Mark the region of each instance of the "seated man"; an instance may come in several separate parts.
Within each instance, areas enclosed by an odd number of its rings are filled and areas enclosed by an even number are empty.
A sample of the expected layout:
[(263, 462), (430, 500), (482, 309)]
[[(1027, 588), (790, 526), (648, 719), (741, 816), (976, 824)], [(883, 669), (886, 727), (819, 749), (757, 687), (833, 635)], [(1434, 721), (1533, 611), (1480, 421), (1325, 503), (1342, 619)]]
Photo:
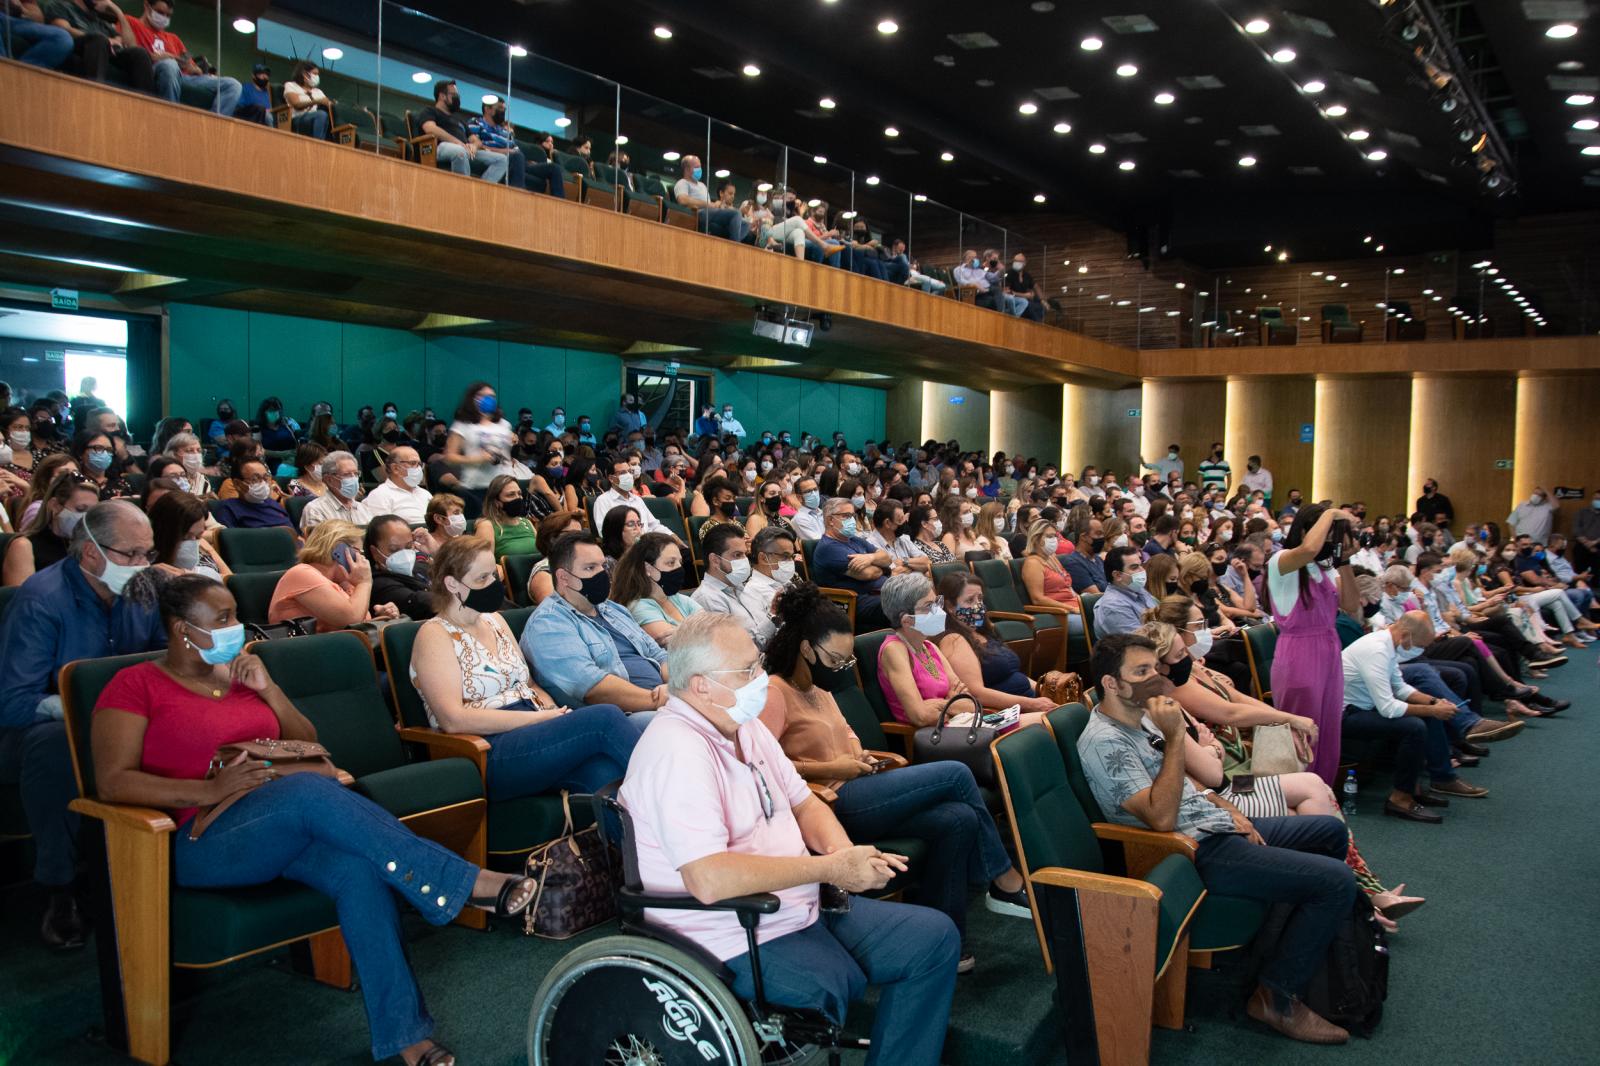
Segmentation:
[[(821, 912), (820, 882), (854, 893), (882, 888), (905, 863), (902, 857), (852, 843), (828, 806), (812, 795), (771, 733), (757, 718), (766, 701), (768, 679), (749, 636), (726, 615), (700, 611), (680, 625), (671, 643), (671, 697), (633, 752), (619, 798), (631, 815), (639, 878), (646, 891), (692, 895), (703, 904), (754, 893), (774, 892), (781, 906), (756, 926), (765, 996), (774, 1005), (814, 1009), (842, 1025), (849, 1004), (862, 996), (869, 981), (881, 988), (873, 1025), (868, 1066), (934, 1066), (940, 1062), (960, 953), (959, 934), (948, 916), (928, 908), (855, 896), (843, 912)], [(646, 919), (694, 941), (734, 971), (733, 993), (747, 1000), (753, 997), (752, 962), (739, 916), (730, 911), (686, 911), (647, 909)]]
[(777, 596), (794, 581), (797, 575), (797, 557), (799, 546), (791, 532), (781, 526), (769, 525), (757, 533), (750, 547), (753, 571), (740, 592), (740, 600), (751, 614), (771, 620), (773, 613), (773, 603)]
[(593, 522), (596, 529), (603, 528), (605, 517), (615, 507), (624, 506), (633, 510), (638, 516), (643, 527), (642, 532), (662, 533), (676, 537), (651, 511), (643, 496), (637, 491), (639, 474), (634, 468), (634, 463), (626, 457), (620, 457), (610, 465), (610, 482), (612, 487), (597, 497), (593, 506)]
[(469, 135), (476, 137), (485, 150), (505, 156), (508, 166), (508, 183), (511, 187), (521, 189), (526, 187), (527, 159), (515, 140), (515, 131), (506, 121), (507, 110), (505, 101), (496, 97), (491, 97), (492, 102), (483, 102), (481, 114), (470, 119), (467, 124)]
[(536, 136), (535, 141), (542, 153), (542, 157), (529, 162), (526, 169), (529, 176), (527, 187), (529, 191), (542, 192), (565, 199), (565, 170), (555, 160), (554, 137), (546, 131)]
[[(41, 14), (46, 24), (64, 31), (73, 39), (73, 54), (66, 62), (65, 70), (95, 81), (107, 82), (114, 67), (121, 79), (138, 92), (154, 93), (155, 85), (152, 55), (139, 46), (131, 27), (132, 21), (110, 0), (45, 0)], [(20, 24), (15, 20), (11, 21), (14, 30)]]
[(233, 116), (241, 94), (241, 85), (236, 79), (202, 71), (177, 35), (168, 31), (174, 9), (171, 0), (145, 0), (142, 18), (128, 20), (128, 25), (138, 47), (151, 55), (156, 94), (171, 102), (190, 102), (224, 116)]
[(1013, 257), (1010, 268), (1006, 273), (1003, 284), (1005, 292), (1014, 298), (1023, 300), (1025, 305), (1022, 315), (1033, 321), (1042, 321), (1044, 317), (1045, 307), (1041, 292), (1032, 276), (1027, 270), (1026, 256), (1018, 251)]
[(433, 495), (421, 487), (424, 471), (416, 450), (408, 446), (397, 446), (388, 450), (385, 468), (386, 480), (369, 492), (364, 502), (372, 514), (396, 514), (412, 526), (423, 525), (426, 508)]
[(748, 232), (748, 224), (736, 208), (714, 204), (703, 178), (703, 172), (699, 157), (692, 155), (682, 157), (682, 176), (673, 189), (674, 202), (695, 209), (698, 214), (700, 231), (737, 241), (743, 241)]
[(273, 479), (266, 463), (256, 458), (241, 460), (238, 466), (238, 474), (224, 483), (224, 489), (232, 490), (232, 495), (221, 497), (213, 510), (213, 515), (221, 525), (231, 528), (259, 528), (282, 527), (293, 533), (293, 523), (282, 501), (283, 495)]
[(633, 716), (655, 711), (666, 701), (666, 652), (639, 626), (625, 605), (609, 600), (610, 580), (600, 542), (591, 534), (573, 532), (558, 537), (549, 555), (549, 568), (556, 594), (545, 598), (530, 617), (520, 641), (523, 654), (532, 667), (537, 681), (561, 704), (573, 706), (610, 702)]
[(332, 519), (340, 519), (364, 528), (371, 520), (373, 512), (360, 498), (360, 486), (357, 459), (347, 451), (336, 451), (324, 456), (318, 471), (326, 489), (325, 494), (309, 503), (301, 512), (300, 527), (302, 535), (308, 536), (319, 523)]
[(702, 554), (706, 561), (706, 570), (703, 581), (690, 597), (703, 609), (730, 615), (749, 633), (758, 647), (764, 647), (775, 628), (769, 609), (754, 610), (742, 599), (742, 592), (752, 576), (747, 540), (742, 529), (736, 525), (718, 524), (702, 537)]
[(240, 99), (234, 111), (234, 117), (271, 126), (275, 125), (272, 114), (273, 103), (270, 88), (271, 71), (267, 64), (259, 62), (253, 65), (251, 80), (242, 85)]
[(799, 506), (790, 520), (797, 534), (804, 540), (821, 540), (825, 531), (825, 523), (821, 509), (822, 499), (817, 480), (808, 475), (800, 478), (794, 485), (794, 495)]
[(1294, 911), (1246, 1006), (1249, 1016), (1293, 1039), (1326, 1044), (1347, 1042), (1349, 1033), (1312, 1012), (1301, 999), (1343, 920), (1351, 914), (1356, 898), (1356, 880), (1344, 860), (1350, 843), (1345, 825), (1333, 816), (1310, 815), (1249, 819), (1211, 790), (1201, 793), (1185, 777), (1185, 720), (1180, 705), (1170, 697), (1171, 683), (1158, 672), (1155, 642), (1134, 633), (1105, 636), (1095, 644), (1090, 670), (1103, 695), (1077, 745), (1086, 779), (1099, 806), (1114, 823), (1182, 834), (1198, 842), (1195, 866), (1209, 893), (1293, 905)]
[(48, 69), (60, 69), (74, 52), (74, 38), (63, 27), (47, 24), (39, 0), (6, 0), (0, 7), (0, 50), (9, 45), (11, 57), (30, 64)]
[[(1400, 658), (1414, 659), (1432, 638), (1432, 625), (1424, 611), (1408, 612), (1386, 630), (1366, 634), (1342, 650), (1345, 709), (1342, 728), (1343, 737), (1392, 741), (1396, 746), (1393, 788), (1383, 808), (1386, 815), (1437, 825), (1443, 818), (1426, 808), (1448, 805), (1448, 796), (1482, 798), (1488, 791), (1461, 780), (1451, 764), (1451, 750), (1444, 724), (1458, 713), (1456, 703), (1421, 692), (1401, 678)], [(1425, 768), (1430, 778), (1430, 790), (1421, 791), (1418, 778)]]
[(1108, 547), (1104, 561), (1104, 570), (1107, 584), (1103, 595), (1094, 608), (1093, 625), (1097, 636), (1131, 633), (1143, 624), (1143, 612), (1156, 606), (1156, 600), (1145, 589), (1145, 571), (1138, 548), (1127, 545)]
[(812, 561), (812, 576), (814, 583), (825, 588), (847, 589), (856, 592), (856, 632), (863, 633), (890, 626), (880, 606), (879, 597), (884, 581), (896, 570), (896, 560), (889, 552), (875, 548), (857, 534), (854, 507), (849, 499), (831, 497), (823, 503), (825, 535), (817, 542)]
[(58, 949), (84, 946), (84, 928), (72, 887), (76, 876), (78, 817), (66, 807), (79, 794), (70, 759), (58, 679), (61, 668), (71, 661), (146, 651), (166, 646), (165, 634), (153, 605), (132, 602), (121, 595), (129, 580), (147, 565), (155, 550), (149, 519), (130, 501), (114, 500), (91, 507), (73, 529), (67, 557), (33, 574), (17, 590), (0, 627), (0, 646), (6, 649), (4, 673), (0, 675), (0, 781), (20, 787), (23, 809), (35, 848), (34, 879), (49, 896), (40, 934), (47, 945)]
[(436, 167), (450, 169), (458, 175), (476, 175), (491, 183), (502, 184), (508, 171), (509, 160), (507, 155), (487, 150), (479, 139), (471, 134), (459, 117), (461, 99), (455, 80), (441, 80), (433, 85), (434, 105), (420, 112), (420, 133), (435, 136), (438, 142), (435, 149)]

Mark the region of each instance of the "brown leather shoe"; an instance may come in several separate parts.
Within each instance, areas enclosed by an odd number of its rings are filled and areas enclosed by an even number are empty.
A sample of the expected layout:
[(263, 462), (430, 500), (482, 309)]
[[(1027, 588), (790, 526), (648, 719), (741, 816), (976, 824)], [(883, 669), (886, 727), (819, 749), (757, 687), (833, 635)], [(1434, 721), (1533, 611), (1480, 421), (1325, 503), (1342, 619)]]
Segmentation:
[(1487, 743), (1506, 739), (1517, 734), (1526, 726), (1523, 721), (1502, 721), (1484, 718), (1474, 725), (1465, 736), (1473, 743)]
[(1297, 998), (1293, 999), (1289, 1011), (1281, 1013), (1274, 1008), (1272, 993), (1263, 985), (1259, 984), (1247, 1004), (1247, 1012), (1250, 1017), (1294, 1040), (1318, 1044), (1344, 1044), (1350, 1039), (1348, 1032), (1320, 1017)]
[(1473, 785), (1458, 777), (1452, 780), (1431, 783), (1430, 788), (1431, 792), (1453, 797), (1480, 798), (1487, 796), (1489, 789)]

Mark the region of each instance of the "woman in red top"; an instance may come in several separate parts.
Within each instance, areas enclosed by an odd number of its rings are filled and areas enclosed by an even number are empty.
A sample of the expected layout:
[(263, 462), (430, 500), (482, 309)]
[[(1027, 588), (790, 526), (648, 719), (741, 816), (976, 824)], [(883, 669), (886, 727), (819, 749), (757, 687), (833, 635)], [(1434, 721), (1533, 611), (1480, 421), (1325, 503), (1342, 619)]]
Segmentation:
[[(208, 888), (263, 884), (281, 877), (308, 885), (334, 899), (343, 936), (361, 978), (375, 1060), (399, 1055), (408, 1066), (451, 1066), (453, 1055), (428, 1037), (434, 1026), (422, 1003), (399, 934), (397, 894), (434, 925), (446, 924), (468, 904), (507, 916), (524, 910), (534, 894), (533, 880), (479, 869), (438, 844), (419, 838), (376, 804), (321, 775), (306, 772), (278, 778), (269, 761), (237, 760), (208, 778), (213, 753), (221, 745), (255, 739), (316, 740), (316, 728), (294, 707), (255, 655), (241, 653), (243, 627), (237, 623), (233, 595), (211, 578), (188, 574), (166, 582), (159, 598), (169, 644), (165, 657), (125, 668), (105, 687), (92, 722), (92, 751), (100, 799), (169, 810), (179, 827), (171, 850), (178, 886)], [(194, 840), (186, 828), (196, 811), (242, 790), (246, 793)]]
[(1060, 534), (1053, 524), (1042, 519), (1035, 521), (1028, 530), (1021, 574), (1030, 604), (1059, 607), (1068, 612), (1065, 620), (1069, 633), (1075, 635), (1083, 633), (1082, 604), (1073, 586), (1071, 577), (1056, 553), (1064, 546)]

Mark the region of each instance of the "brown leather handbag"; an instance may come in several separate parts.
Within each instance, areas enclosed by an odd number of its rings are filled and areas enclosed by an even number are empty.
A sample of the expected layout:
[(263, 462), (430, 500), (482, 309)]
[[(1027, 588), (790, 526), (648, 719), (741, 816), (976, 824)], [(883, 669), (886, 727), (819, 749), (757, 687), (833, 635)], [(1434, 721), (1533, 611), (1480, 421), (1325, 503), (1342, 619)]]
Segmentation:
[(1038, 686), (1039, 695), (1050, 700), (1058, 706), (1083, 702), (1083, 687), (1081, 679), (1077, 673), (1052, 670), (1046, 673), (1039, 679)]
[[(337, 779), (339, 774), (327, 749), (314, 741), (258, 739), (221, 745), (213, 755), (207, 777), (211, 778), (242, 755), (249, 760), (270, 761), (275, 776), (311, 772)], [(190, 839), (199, 839), (206, 829), (227, 809), (251, 790), (247, 788), (235, 791), (217, 803), (200, 809), (190, 824)]]
[(568, 793), (563, 789), (561, 799), (565, 823), (560, 837), (535, 849), (528, 857), (525, 874), (538, 884), (535, 896), (524, 912), (524, 934), (550, 939), (564, 940), (611, 919), (616, 916), (615, 879), (611, 854), (595, 825), (574, 833)]

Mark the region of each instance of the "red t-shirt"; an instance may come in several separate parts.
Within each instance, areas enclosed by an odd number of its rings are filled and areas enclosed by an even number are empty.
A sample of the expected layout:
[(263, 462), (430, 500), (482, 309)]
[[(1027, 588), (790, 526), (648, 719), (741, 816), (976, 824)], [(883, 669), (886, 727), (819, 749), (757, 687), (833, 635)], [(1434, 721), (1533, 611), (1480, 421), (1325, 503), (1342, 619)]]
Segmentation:
[[(213, 754), (221, 745), (247, 740), (280, 738), (280, 725), (276, 715), (258, 693), (235, 682), (221, 699), (211, 699), (194, 693), (177, 682), (153, 662), (145, 662), (122, 669), (103, 690), (94, 710), (113, 709), (147, 718), (140, 768), (143, 772), (174, 779), (202, 779), (207, 776)], [(196, 807), (173, 812), (178, 825), (184, 824), (195, 814)]]
[(169, 56), (175, 59), (184, 54), (186, 50), (181, 38), (168, 31), (156, 31), (147, 25), (142, 18), (129, 18), (128, 22), (139, 46), (147, 51)]

